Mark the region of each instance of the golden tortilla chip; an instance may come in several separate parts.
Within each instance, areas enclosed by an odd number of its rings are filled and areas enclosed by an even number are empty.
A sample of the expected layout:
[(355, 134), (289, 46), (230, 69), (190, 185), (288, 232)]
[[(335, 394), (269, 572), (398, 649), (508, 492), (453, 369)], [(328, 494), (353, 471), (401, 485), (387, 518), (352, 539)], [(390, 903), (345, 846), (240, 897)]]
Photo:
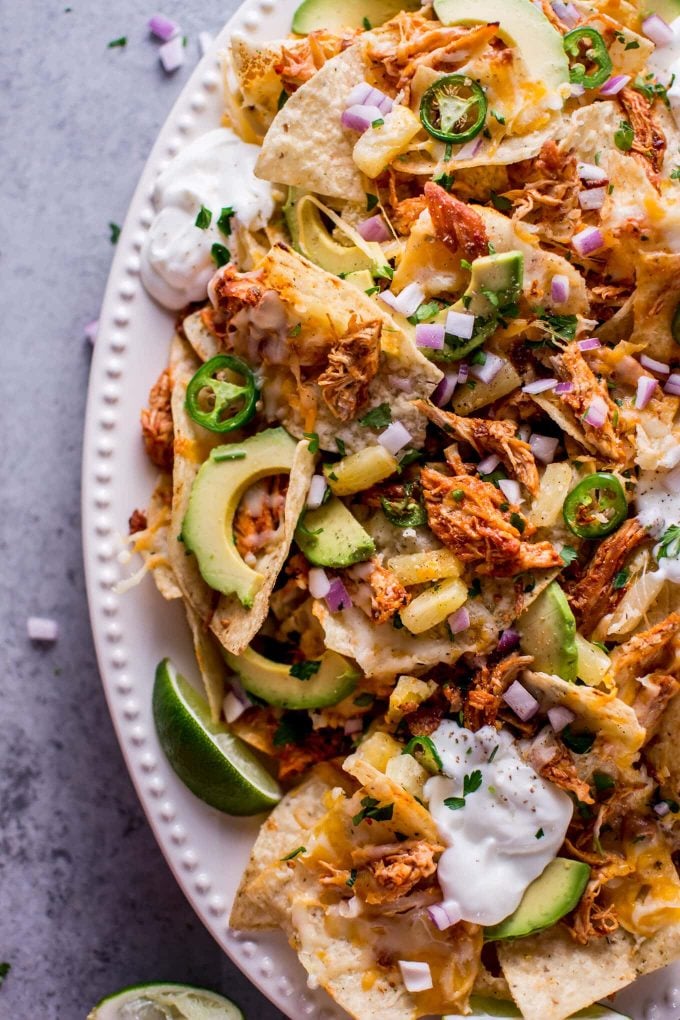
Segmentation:
[(646, 757), (652, 765), (655, 774), (659, 781), (664, 798), (680, 801), (680, 696), (676, 696), (671, 700), (662, 717), (656, 734), (646, 750)]
[(135, 551), (139, 552), (151, 571), (157, 589), (165, 600), (173, 600), (181, 597), (182, 593), (177, 583), (168, 555), (168, 541), (171, 518), (172, 494), (172, 476), (167, 472), (162, 472), (153, 491), (146, 511), (147, 525), (145, 531), (134, 536)]
[(183, 321), (182, 326), (187, 339), (199, 359), (203, 362), (207, 361), (222, 352), (218, 337), (207, 329), (203, 322), (201, 311), (200, 309), (187, 316)]
[(672, 321), (680, 300), (680, 253), (669, 254), (661, 252), (643, 253), (638, 256), (637, 283), (633, 304), (634, 326), (633, 332), (636, 343), (644, 344), (644, 353), (657, 360), (667, 362), (678, 357), (680, 349), (672, 334)]
[(213, 637), (187, 601), (185, 601), (185, 608), (193, 639), (194, 649), (198, 666), (201, 674), (213, 722), (220, 721), (224, 692), (225, 662)]

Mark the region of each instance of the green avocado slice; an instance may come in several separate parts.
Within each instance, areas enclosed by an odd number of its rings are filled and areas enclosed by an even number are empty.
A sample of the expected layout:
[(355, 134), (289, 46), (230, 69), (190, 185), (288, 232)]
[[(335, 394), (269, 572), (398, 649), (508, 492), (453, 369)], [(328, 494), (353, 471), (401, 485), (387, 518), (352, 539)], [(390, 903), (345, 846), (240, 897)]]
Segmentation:
[(484, 937), (486, 941), (523, 937), (551, 926), (575, 907), (583, 894), (590, 876), (590, 867), (582, 862), (559, 857), (551, 861), (541, 875), (528, 886), (518, 907), (511, 915), (499, 923), (484, 929)]
[(375, 543), (338, 497), (331, 497), (328, 502), (317, 509), (306, 512), (301, 525), (296, 529), (295, 540), (309, 562), (316, 566), (325, 567), (343, 568), (368, 559), (375, 551)]
[(223, 650), (226, 661), (238, 676), (245, 690), (271, 705), (289, 709), (311, 709), (331, 706), (341, 701), (353, 691), (361, 674), (350, 662), (336, 652), (326, 651), (320, 659), (318, 669), (307, 679), (302, 679), (291, 674), (291, 665), (270, 660), (249, 647), (238, 656)]
[[(465, 1017), (461, 1014), (447, 1014), (442, 1020), (517, 1020), (521, 1020), (522, 1014), (514, 1002), (485, 996), (472, 995), (470, 999), (470, 1007), (473, 1012)], [(631, 1020), (631, 1018), (623, 1015), (607, 1006), (595, 1004), (573, 1014), (568, 1020)]]
[(335, 33), (346, 27), (357, 28), (376, 27), (391, 19), (402, 10), (413, 11), (420, 9), (420, 0), (344, 0), (340, 4), (334, 0), (303, 0), (293, 16), (292, 32), (304, 35), (320, 28)]
[(182, 527), (181, 537), (188, 551), (194, 552), (202, 578), (211, 588), (224, 594), (235, 594), (245, 608), (252, 606), (254, 597), (264, 581), (264, 575), (246, 564), (238, 552), (233, 537), (232, 522), (242, 496), (250, 486), (265, 476), (291, 472), (297, 442), (282, 428), (272, 428), (259, 433), (238, 444), (223, 445), (213, 449), (208, 460), (203, 463), (194, 481)]
[(321, 212), (306, 193), (291, 187), (288, 191), (287, 200), (283, 208), (284, 215), (295, 250), (328, 272), (338, 275), (345, 275), (363, 270), (371, 270), (377, 265), (382, 265), (385, 260), (379, 245), (374, 245), (375, 256), (372, 258), (357, 246), (341, 244), (332, 237), (321, 217)]
[(534, 657), (533, 668), (538, 671), (556, 675), (571, 683), (576, 682), (578, 667), (578, 647), (576, 641), (576, 622), (566, 597), (557, 582), (552, 582), (517, 620), (516, 627), (519, 632), (522, 651)]

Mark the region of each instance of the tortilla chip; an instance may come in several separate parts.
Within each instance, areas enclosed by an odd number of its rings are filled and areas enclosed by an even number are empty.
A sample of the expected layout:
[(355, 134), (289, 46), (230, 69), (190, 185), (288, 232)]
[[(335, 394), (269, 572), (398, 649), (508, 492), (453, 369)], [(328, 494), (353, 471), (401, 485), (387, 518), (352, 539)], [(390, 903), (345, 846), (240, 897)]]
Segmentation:
[(186, 600), (185, 608), (190, 628), (192, 632), (195, 655), (202, 678), (210, 710), (212, 721), (216, 722), (220, 721), (224, 691), (225, 662), (214, 639), (201, 620)]
[(162, 472), (153, 491), (146, 511), (147, 527), (144, 533), (135, 537), (135, 547), (149, 567), (158, 590), (165, 600), (179, 599), (182, 594), (177, 582), (169, 559), (168, 548), (168, 541), (171, 518), (172, 494), (172, 476), (167, 472)]
[(646, 757), (653, 768), (654, 772), (660, 783), (663, 797), (673, 800), (680, 801), (680, 742), (678, 738), (680, 734), (680, 695), (673, 698), (663, 714), (658, 730), (654, 738), (646, 750)]
[(633, 305), (634, 325), (633, 332), (636, 343), (645, 344), (644, 353), (657, 360), (667, 362), (678, 357), (680, 349), (672, 334), (672, 320), (680, 299), (680, 253), (669, 254), (660, 252), (640, 253), (638, 258), (637, 283)]
[(575, 1012), (601, 998), (610, 995), (631, 982), (637, 976), (632, 958), (630, 936), (620, 931), (611, 937), (592, 941), (586, 946), (578, 945), (564, 928), (557, 926), (534, 936), (498, 943), (498, 954), (502, 969), (514, 999), (526, 1020), (564, 1020)]
[(304, 440), (298, 444), (294, 455), (284, 509), (283, 521), (276, 538), (270, 542), (266, 552), (258, 558), (257, 569), (266, 579), (255, 595), (251, 608), (244, 607), (235, 595), (221, 595), (210, 623), (211, 630), (226, 649), (237, 656), (244, 650), (261, 627), (268, 613), (270, 597), (279, 574), (288, 556), (296, 527), (305, 504), (306, 497), (314, 470), (315, 458), (309, 451), (308, 442)]
[(367, 794), (384, 804), (393, 804), (393, 813), (391, 817), (391, 825), (397, 831), (409, 834), (412, 838), (425, 839), (436, 844), (440, 838), (432, 815), (415, 798), (400, 785), (391, 779), (359, 754), (355, 753), (347, 758), (343, 764), (343, 769), (357, 780)]
[(577, 720), (592, 732), (597, 733), (595, 748), (602, 745), (631, 759), (644, 744), (645, 731), (638, 721), (633, 709), (611, 693), (605, 693), (600, 690), (567, 682), (556, 676), (538, 672), (526, 671), (523, 680), (528, 690), (540, 701), (542, 706), (565, 706), (575, 713)]
[(187, 339), (199, 359), (203, 362), (207, 361), (218, 354), (223, 352), (218, 337), (207, 329), (203, 322), (201, 310), (199, 309), (188, 316), (183, 320), (182, 327)]
[(281, 184), (304, 188), (325, 195), (364, 203), (366, 188), (351, 155), (357, 135), (342, 127), (341, 120), (347, 97), (353, 87), (364, 80), (365, 68), (360, 48), (355, 45), (325, 63), (312, 79), (296, 91), (278, 113), (265, 137), (256, 166), (256, 175), (262, 179)]
[(231, 41), (231, 66), (238, 84), (242, 105), (256, 121), (260, 127), (266, 130), (277, 115), (282, 86), (281, 79), (275, 68), (281, 62), (283, 42), (275, 41), (262, 45), (254, 44), (239, 34), (235, 34)]

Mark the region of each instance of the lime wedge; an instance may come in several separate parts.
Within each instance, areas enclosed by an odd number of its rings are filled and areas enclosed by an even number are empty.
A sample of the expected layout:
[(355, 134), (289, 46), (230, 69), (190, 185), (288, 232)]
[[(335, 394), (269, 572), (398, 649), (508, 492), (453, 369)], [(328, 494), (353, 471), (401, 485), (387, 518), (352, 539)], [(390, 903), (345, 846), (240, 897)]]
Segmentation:
[(171, 766), (188, 788), (199, 798), (219, 810), (232, 815), (253, 815), (268, 809), (280, 800), (281, 792), (277, 783), (242, 740), (230, 732), (226, 725), (213, 723), (210, 718), (208, 704), (178, 672), (167, 658), (157, 665), (153, 694), (153, 712), (158, 738)]
[(242, 1011), (231, 1001), (211, 991), (186, 985), (170, 983), (158, 983), (128, 987), (104, 999), (95, 1006), (88, 1015), (87, 1020), (245, 1020)]

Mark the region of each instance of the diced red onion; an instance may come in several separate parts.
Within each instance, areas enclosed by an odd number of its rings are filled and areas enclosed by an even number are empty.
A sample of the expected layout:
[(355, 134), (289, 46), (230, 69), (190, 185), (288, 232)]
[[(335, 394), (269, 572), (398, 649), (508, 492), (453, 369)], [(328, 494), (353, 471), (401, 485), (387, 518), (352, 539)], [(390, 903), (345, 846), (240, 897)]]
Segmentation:
[(604, 203), (606, 196), (606, 189), (603, 187), (599, 187), (580, 191), (578, 197), (580, 207), (585, 211), (593, 211), (601, 209)]
[(570, 88), (570, 95), (573, 97), (582, 97), (585, 93), (586, 89), (583, 85), (576, 83), (571, 83)]
[(520, 635), (517, 630), (510, 628), (501, 633), (496, 651), (500, 654), (504, 655), (518, 647), (520, 642)]
[(472, 313), (460, 312), (452, 310), (448, 312), (446, 320), (446, 333), (453, 336), (463, 339), (470, 339), (474, 334), (475, 317)]
[(383, 112), (376, 105), (362, 105), (358, 104), (349, 107), (344, 111), (341, 117), (341, 122), (344, 127), (359, 133), (364, 133), (375, 121), (383, 118)]
[(582, 181), (593, 183), (603, 183), (607, 181), (607, 174), (603, 169), (595, 164), (584, 162), (578, 162), (577, 167), (578, 176)]
[(655, 805), (654, 808), (655, 813), (660, 817), (664, 817), (665, 815), (669, 813), (670, 809), (669, 805), (664, 800)]
[(57, 640), (59, 631), (57, 622), (52, 618), (30, 617), (27, 620), (27, 634), (30, 640), (49, 643), (53, 643)]
[(572, 27), (577, 24), (579, 17), (579, 13), (572, 3), (563, 3), (558, 0), (554, 0), (552, 7), (556, 15), (563, 24), (568, 27)]
[(528, 383), (522, 387), (523, 392), (530, 394), (538, 394), (556, 388), (558, 384), (556, 378), (550, 378), (546, 379), (538, 379)]
[(232, 690), (228, 691), (223, 700), (223, 712), (226, 722), (230, 724), (240, 717), (248, 706), (242, 702)]
[(498, 483), (500, 489), (511, 504), (519, 505), (524, 501), (521, 495), (521, 489), (519, 483), (512, 479), (501, 479)]
[(344, 735), (350, 735), (359, 732), (363, 729), (363, 719), (360, 715), (347, 720), (344, 727)]
[(397, 304), (397, 296), (389, 290), (386, 290), (379, 293), (378, 296), (382, 301), (394, 309), (398, 311)]
[(429, 964), (425, 962), (399, 960), (398, 963), (404, 985), (407, 990), (412, 993), (427, 991), (433, 987), (433, 982)]
[(381, 242), (389, 240), (391, 236), (388, 228), (382, 216), (376, 215), (359, 223), (357, 227), (358, 232), (363, 239), (370, 242)]
[(340, 901), (337, 906), (337, 912), (341, 917), (350, 918), (356, 918), (363, 912), (362, 903), (358, 896), (354, 895), (351, 899)]
[(412, 282), (403, 289), (396, 298), (395, 307), (403, 316), (408, 317), (414, 314), (425, 299), (425, 294), (420, 284), (416, 282)]
[(668, 23), (657, 14), (650, 14), (642, 23), (642, 31), (657, 47), (664, 47), (672, 44), (675, 38), (673, 29)]
[(601, 344), (600, 340), (596, 338), (586, 338), (577, 342), (578, 349), (584, 352), (600, 348)]
[(670, 395), (674, 395), (675, 396), (680, 395), (680, 373), (672, 373), (664, 386), (664, 392)]
[(554, 736), (554, 732), (546, 725), (532, 741), (527, 756), (532, 767), (539, 773), (548, 763), (552, 761), (559, 752), (559, 748)]
[(560, 395), (565, 394), (570, 392), (573, 390), (574, 386), (573, 382), (569, 381), (565, 381), (563, 382), (559, 382), (555, 387), (555, 394)]
[(420, 323), (416, 326), (415, 335), (415, 339), (417, 347), (439, 350), (443, 349), (445, 340), (445, 328), (443, 324), (433, 323), (429, 324), (425, 323)]
[(606, 421), (608, 416), (608, 409), (605, 400), (597, 394), (592, 400), (582, 420), (593, 428), (602, 428)]
[(310, 594), (313, 598), (320, 599), (325, 597), (329, 592), (331, 585), (331, 581), (323, 568), (316, 567), (309, 570), (308, 585)]
[[(433, 403), (438, 407), (444, 407), (450, 402), (458, 382), (458, 371), (447, 371), (437, 386), (433, 393), (431, 398)], [(417, 333), (418, 327), (416, 327), (416, 341), (418, 344), (418, 335)]]
[(518, 427), (517, 432), (518, 437), (524, 442), (529, 442), (530, 437), (531, 433), (531, 429), (529, 425), (525, 424)]
[(201, 31), (198, 35), (199, 49), (202, 57), (211, 49), (213, 42), (213, 37), (208, 31)]
[(630, 75), (619, 74), (611, 77), (602, 85), (599, 91), (600, 96), (611, 97), (617, 94), (627, 86), (631, 79)]
[(167, 73), (171, 73), (175, 71), (185, 63), (185, 46), (181, 35), (176, 35), (168, 41), (161, 45), (158, 52), (160, 61), (164, 69)]
[(91, 345), (94, 345), (96, 341), (99, 325), (99, 320), (95, 319), (85, 325), (83, 332), (85, 337)]
[(490, 383), (506, 363), (504, 359), (490, 352), (486, 352), (486, 359), (484, 364), (475, 364), (470, 367), (469, 371), (476, 379), (484, 383)]
[(548, 710), (547, 715), (552, 728), (555, 733), (561, 732), (565, 727), (573, 722), (575, 718), (575, 714), (569, 709), (563, 706), (554, 706)]
[(321, 506), (326, 492), (327, 484), (325, 477), (322, 475), (314, 475), (311, 480), (306, 501), (306, 507), (309, 509), (316, 509)]
[(180, 27), (177, 23), (161, 14), (156, 14), (149, 19), (148, 26), (151, 33), (163, 42), (167, 42), (180, 33)]
[(503, 699), (522, 721), (527, 721), (533, 717), (538, 711), (539, 707), (539, 703), (527, 689), (517, 680), (512, 683), (503, 696)]
[(452, 633), (455, 634), (460, 633), (469, 628), (470, 624), (470, 618), (468, 610), (464, 606), (448, 616), (448, 624)]
[(660, 374), (667, 375), (670, 373), (670, 369), (669, 365), (651, 358), (644, 354), (640, 358), (640, 364), (645, 368), (653, 372)]
[(553, 302), (557, 304), (561, 304), (568, 301), (570, 294), (570, 282), (568, 277), (563, 274), (557, 274), (552, 278), (551, 285), (551, 297)]
[(559, 443), (559, 439), (552, 437), (534, 433), (530, 436), (529, 443), (530, 447), (535, 458), (544, 464), (548, 464), (553, 462)]
[(601, 231), (595, 227), (586, 227), (572, 237), (572, 244), (577, 253), (583, 256), (587, 256), (598, 250), (604, 246), (604, 238)]
[(335, 613), (341, 610), (347, 609), (352, 607), (352, 601), (341, 579), (337, 577), (332, 580), (329, 591), (326, 597), (328, 608), (331, 613)]
[(645, 409), (651, 400), (658, 385), (658, 381), (650, 376), (641, 376), (637, 384), (635, 404), (636, 409)]
[(351, 91), (347, 97), (345, 105), (348, 108), (357, 105), (371, 105), (377, 107), (384, 114), (388, 113), (393, 109), (394, 101), (383, 92), (366, 82), (362, 82), (355, 86)]
[(394, 456), (412, 441), (412, 436), (400, 421), (394, 421), (378, 437), (378, 443), (390, 453)]
[(461, 919), (460, 911), (452, 905), (443, 902), (430, 905), (427, 909), (428, 914), (438, 930), (443, 931), (458, 923)]
[(462, 361), (459, 365), (458, 374), (458, 384), (461, 385), (466, 383), (468, 379), (469, 375), (469, 365)]
[(479, 462), (477, 469), (479, 474), (489, 474), (493, 472), (501, 462), (500, 457), (495, 454), (491, 454)]

